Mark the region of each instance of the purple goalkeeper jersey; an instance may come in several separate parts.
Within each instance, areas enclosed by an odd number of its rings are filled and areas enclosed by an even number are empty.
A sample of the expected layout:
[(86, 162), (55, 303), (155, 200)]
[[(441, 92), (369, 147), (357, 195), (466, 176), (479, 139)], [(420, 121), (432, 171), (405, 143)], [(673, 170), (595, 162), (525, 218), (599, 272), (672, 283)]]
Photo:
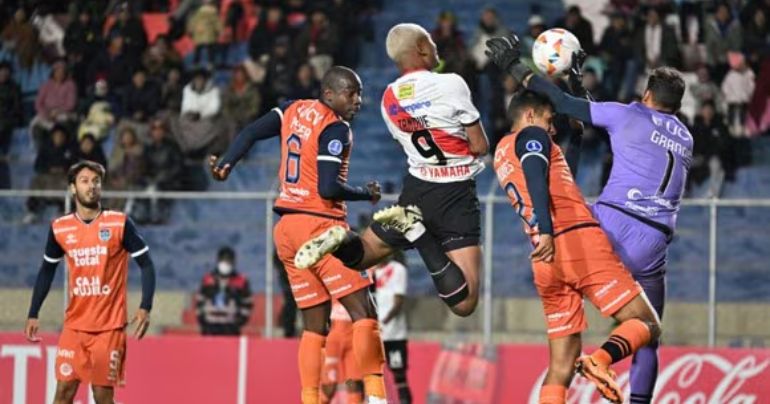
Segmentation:
[(592, 122), (595, 126), (604, 127), (608, 131), (613, 155), (613, 163), (609, 179), (596, 203), (608, 204), (674, 229), (678, 210), (684, 192), (687, 174), (692, 163), (693, 138), (686, 127), (676, 116), (656, 111), (636, 102), (629, 104), (608, 102), (604, 103), (591, 103), (590, 109)]

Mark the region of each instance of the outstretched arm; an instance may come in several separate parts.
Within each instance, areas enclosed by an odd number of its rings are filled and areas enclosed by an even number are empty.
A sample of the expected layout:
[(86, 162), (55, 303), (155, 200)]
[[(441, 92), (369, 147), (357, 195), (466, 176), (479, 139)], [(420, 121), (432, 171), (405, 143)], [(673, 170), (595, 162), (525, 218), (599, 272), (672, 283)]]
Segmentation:
[(350, 137), (348, 125), (342, 122), (337, 122), (325, 128), (319, 139), (317, 166), (318, 170), (318, 191), (320, 196), (325, 199), (332, 200), (358, 201), (367, 200), (378, 202), (380, 195), (379, 186), (374, 183), (369, 183), (366, 187), (360, 186), (355, 187), (348, 184), (340, 175), (340, 171), (342, 164), (342, 156), (346, 149), (350, 147)]
[(287, 103), (273, 109), (255, 121), (243, 128), (238, 134), (225, 153), (221, 161), (218, 161), (218, 156), (211, 156), (209, 163), (212, 174), (216, 180), (223, 181), (227, 179), (231, 170), (243, 157), (257, 141), (275, 137), (280, 135), (283, 114), (283, 110), (291, 104)]
[(590, 103), (587, 99), (575, 97), (566, 93), (553, 83), (542, 77), (536, 74), (532, 73), (524, 81), (524, 85), (527, 89), (539, 94), (545, 96), (549, 99), (557, 113), (564, 114), (570, 117), (586, 123), (591, 124)]
[(520, 46), (519, 39), (514, 33), (507, 37), (496, 37), (486, 41), (487, 49), (486, 54), (498, 67), (507, 72), (529, 90), (548, 97), (557, 112), (587, 123), (591, 123), (590, 104), (587, 100), (571, 96), (565, 93), (554, 84), (534, 73), (526, 66), (520, 62)]

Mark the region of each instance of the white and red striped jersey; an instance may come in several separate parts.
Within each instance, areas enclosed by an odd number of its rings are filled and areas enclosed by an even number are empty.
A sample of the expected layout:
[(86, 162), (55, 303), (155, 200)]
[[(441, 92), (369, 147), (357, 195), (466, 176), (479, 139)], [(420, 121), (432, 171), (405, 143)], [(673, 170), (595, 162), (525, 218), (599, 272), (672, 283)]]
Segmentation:
[(484, 165), (480, 158), (471, 153), (465, 127), (473, 124), (479, 120), (479, 112), (472, 103), (470, 90), (465, 82), (459, 75), (452, 73), (443, 74), (430, 72), (425, 70), (419, 70), (406, 73), (386, 87), (381, 104), (381, 113), (392, 136), (400, 142), (408, 158), (409, 172), (415, 177), (428, 182), (445, 183), (464, 181), (473, 178), (484, 169)]

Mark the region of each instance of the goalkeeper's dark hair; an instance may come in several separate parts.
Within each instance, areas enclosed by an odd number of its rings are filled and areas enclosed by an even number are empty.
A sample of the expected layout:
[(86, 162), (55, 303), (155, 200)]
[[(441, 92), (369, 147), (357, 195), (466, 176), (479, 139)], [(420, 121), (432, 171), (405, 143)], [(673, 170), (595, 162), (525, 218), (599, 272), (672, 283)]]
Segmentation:
[(653, 102), (658, 106), (666, 110), (665, 112), (675, 113), (681, 108), (681, 102), (685, 89), (685, 83), (680, 74), (676, 69), (669, 67), (660, 67), (653, 70), (649, 77), (646, 89), (650, 91), (652, 96)]
[(508, 107), (508, 112), (513, 122), (514, 126), (517, 124), (517, 120), (524, 110), (532, 108), (537, 115), (544, 113), (547, 108), (553, 110), (553, 106), (549, 100), (549, 99), (532, 91), (524, 89), (520, 89), (517, 93), (515, 93)]
[(75, 184), (76, 179), (79, 173), (84, 169), (88, 169), (94, 172), (99, 176), (100, 180), (104, 180), (106, 173), (105, 167), (100, 164), (93, 161), (86, 160), (82, 160), (75, 164), (70, 167), (67, 174), (68, 184)]

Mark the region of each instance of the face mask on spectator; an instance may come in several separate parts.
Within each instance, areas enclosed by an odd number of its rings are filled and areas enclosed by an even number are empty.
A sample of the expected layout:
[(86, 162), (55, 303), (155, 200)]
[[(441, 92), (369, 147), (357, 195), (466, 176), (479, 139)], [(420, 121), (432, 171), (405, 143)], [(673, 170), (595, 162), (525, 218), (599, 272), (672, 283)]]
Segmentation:
[(217, 266), (218, 273), (221, 275), (226, 276), (231, 274), (233, 270), (233, 266), (230, 262), (224, 261), (220, 261)]

